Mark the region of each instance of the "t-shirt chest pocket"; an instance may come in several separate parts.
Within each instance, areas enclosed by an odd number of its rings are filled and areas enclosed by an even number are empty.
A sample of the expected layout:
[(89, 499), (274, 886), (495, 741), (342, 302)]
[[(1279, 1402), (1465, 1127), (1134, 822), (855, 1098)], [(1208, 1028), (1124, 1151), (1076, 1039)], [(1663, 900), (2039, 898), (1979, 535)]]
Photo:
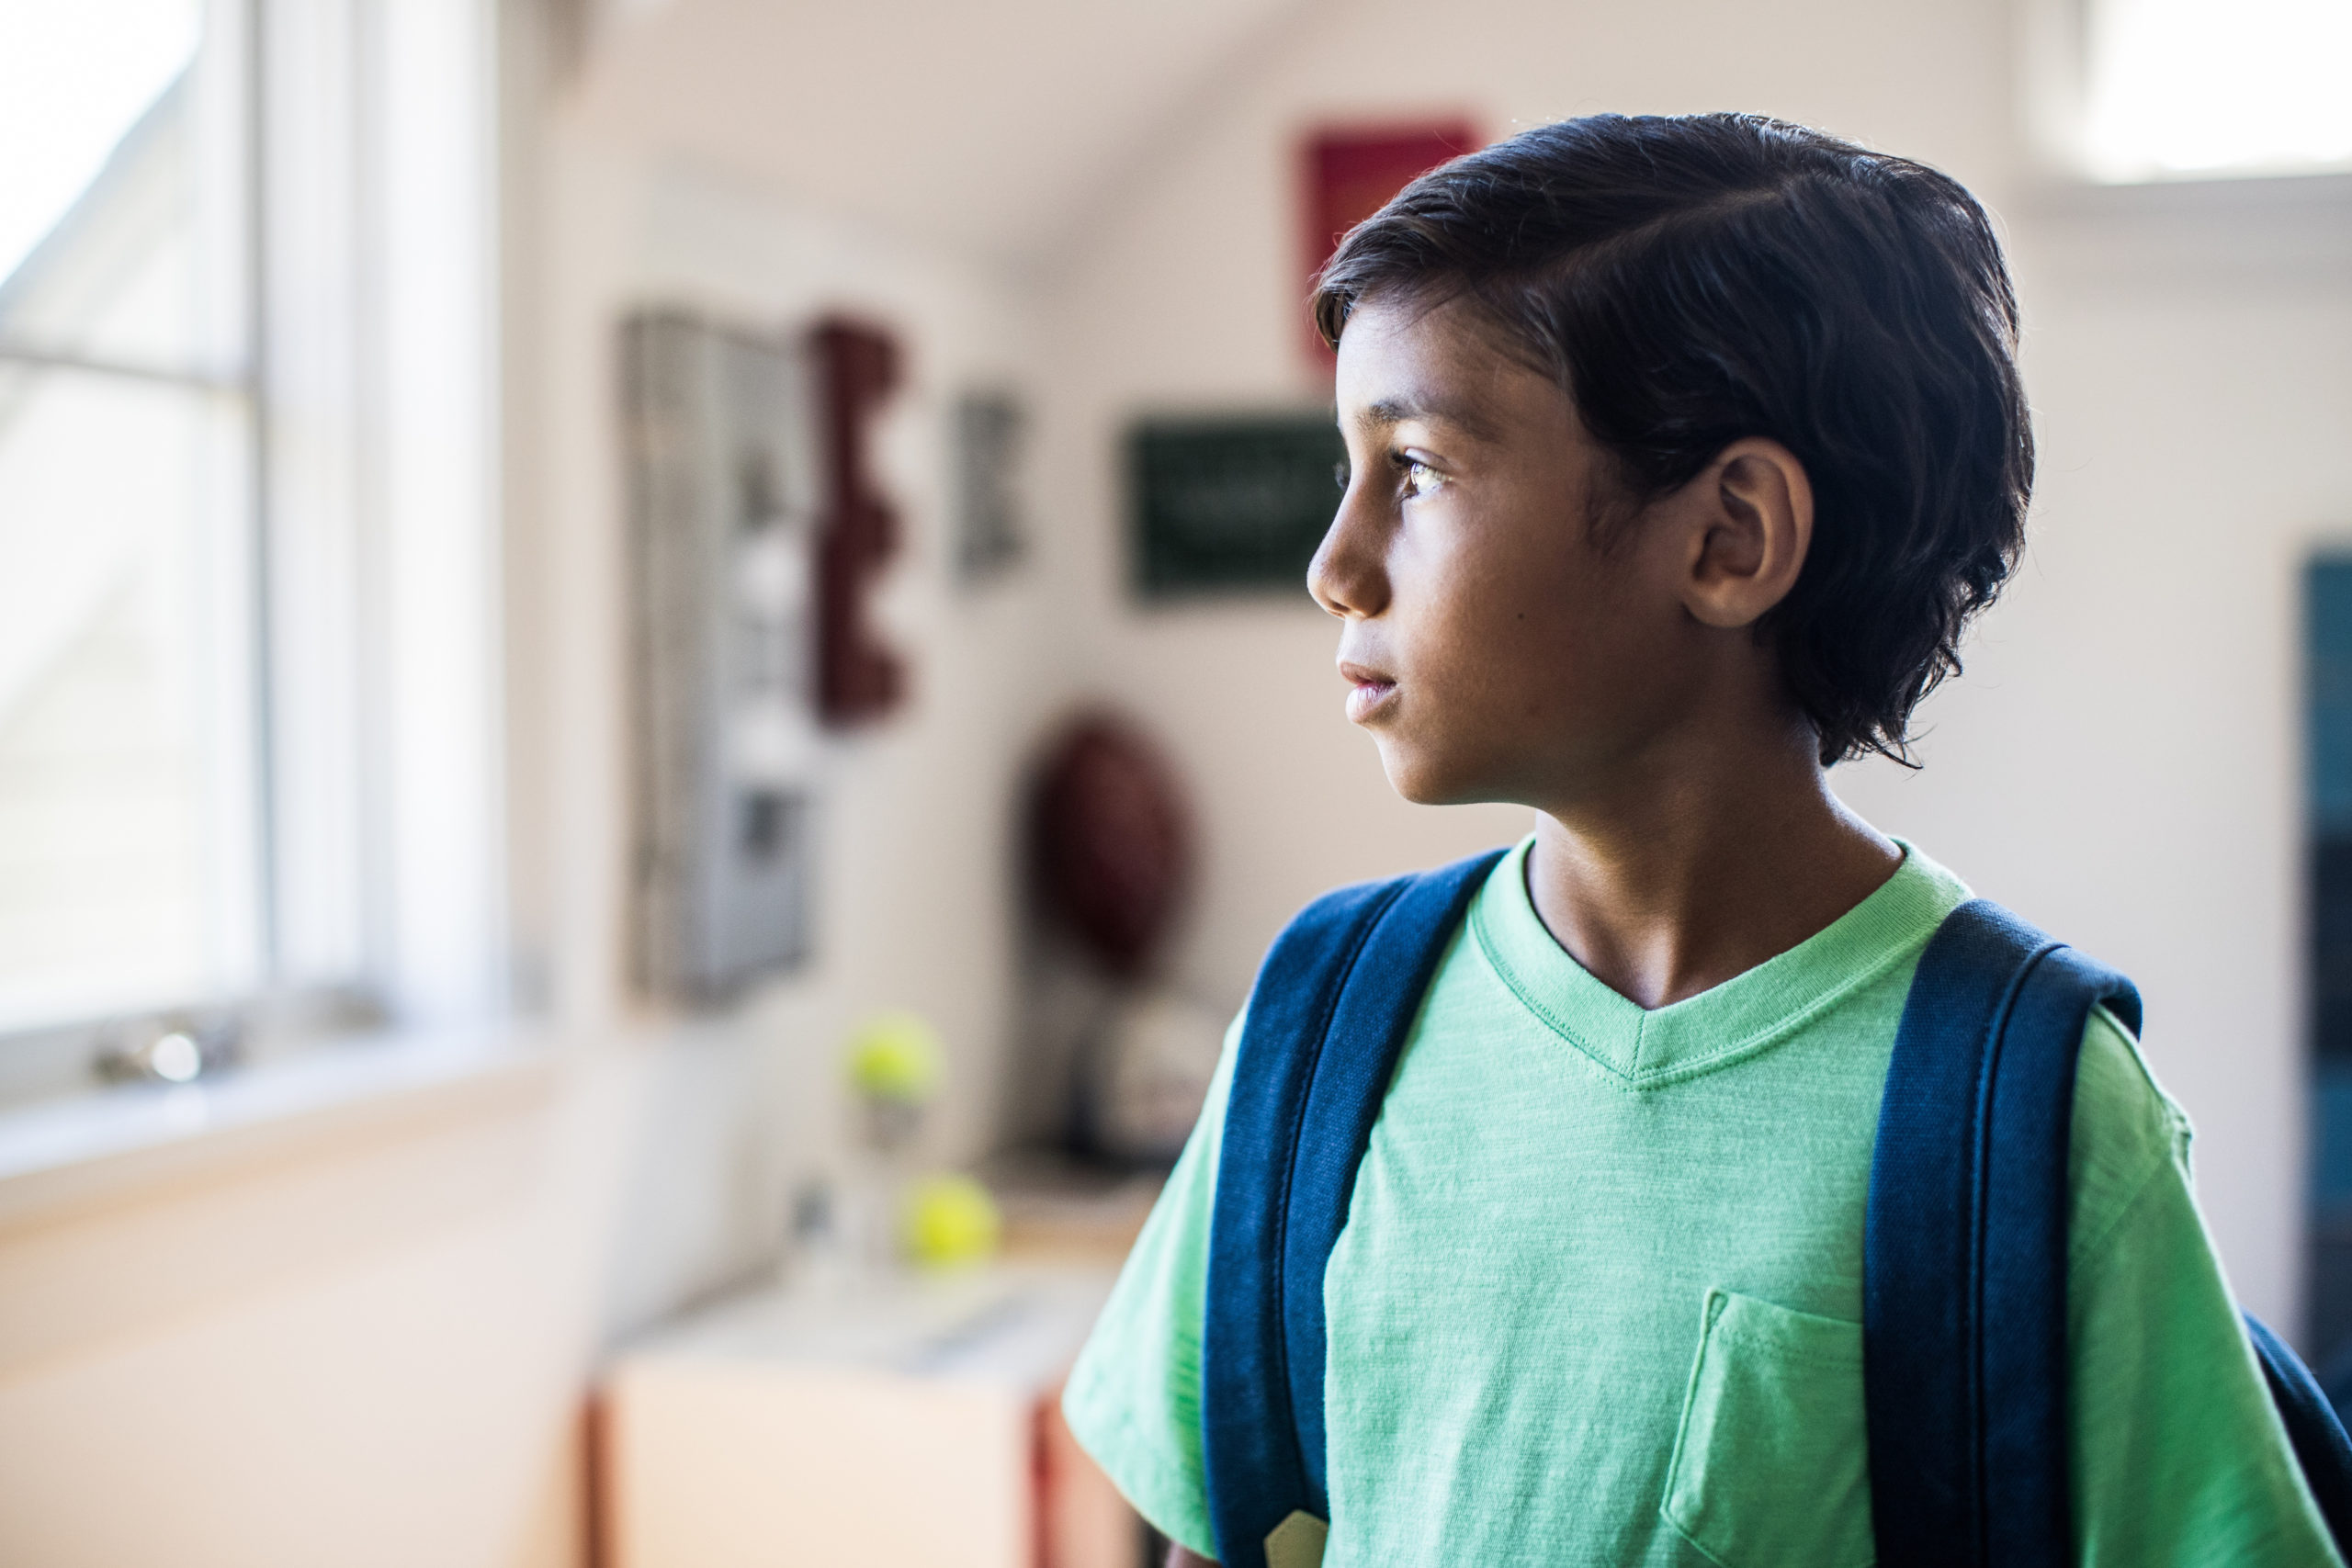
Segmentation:
[(1661, 1509), (1665, 1521), (1721, 1568), (1867, 1568), (1874, 1560), (1868, 1481), (1860, 1327), (1856, 1324), (1799, 1312), (1718, 1288), (1705, 1297), (1702, 1336), (1691, 1373)]

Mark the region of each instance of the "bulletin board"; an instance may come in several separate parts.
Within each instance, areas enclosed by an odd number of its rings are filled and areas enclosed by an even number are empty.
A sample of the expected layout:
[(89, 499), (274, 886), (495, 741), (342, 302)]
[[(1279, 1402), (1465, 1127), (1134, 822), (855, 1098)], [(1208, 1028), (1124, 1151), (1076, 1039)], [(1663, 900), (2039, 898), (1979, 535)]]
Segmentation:
[(1306, 570), (1336, 510), (1345, 448), (1329, 409), (1291, 412), (1141, 422), (1130, 433), (1127, 448), (1133, 586), (1148, 601), (1236, 592), (1305, 594)]

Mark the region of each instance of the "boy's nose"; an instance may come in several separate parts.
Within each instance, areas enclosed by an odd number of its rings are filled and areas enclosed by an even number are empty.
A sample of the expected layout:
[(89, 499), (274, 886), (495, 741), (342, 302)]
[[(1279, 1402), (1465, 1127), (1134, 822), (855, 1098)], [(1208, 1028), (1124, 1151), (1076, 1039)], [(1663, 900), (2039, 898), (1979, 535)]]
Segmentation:
[(1352, 491), (1341, 503), (1308, 567), (1306, 582), (1309, 592), (1327, 613), (1345, 618), (1377, 615), (1385, 608), (1388, 595), (1382, 558), (1382, 532), (1361, 518)]

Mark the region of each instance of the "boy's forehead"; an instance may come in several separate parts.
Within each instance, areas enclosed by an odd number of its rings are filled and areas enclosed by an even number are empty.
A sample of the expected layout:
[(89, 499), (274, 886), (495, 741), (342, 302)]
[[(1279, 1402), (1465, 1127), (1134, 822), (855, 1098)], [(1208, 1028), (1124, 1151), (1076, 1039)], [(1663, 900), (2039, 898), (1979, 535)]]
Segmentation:
[(1363, 430), (1383, 430), (1400, 423), (1446, 425), (1476, 440), (1501, 440), (1504, 427), (1532, 416), (1546, 421), (1574, 411), (1558, 385), (1500, 344), (1495, 326), (1461, 298), (1435, 303), (1374, 296), (1351, 311), (1339, 341), (1339, 414), (1341, 423)]
[(1339, 344), (1339, 369), (1335, 389), (1342, 423), (1371, 432), (1410, 422), (1443, 425), (1479, 440), (1499, 440), (1502, 427), (1532, 401), (1565, 410), (1566, 394), (1499, 345), (1491, 328), (1458, 301), (1433, 306), (1374, 299), (1352, 313)]
[(1444, 389), (1415, 389), (1381, 397), (1351, 411), (1342, 402), (1342, 415), (1362, 428), (1379, 429), (1412, 423), (1449, 427), (1483, 441), (1500, 438), (1493, 415), (1474, 398), (1456, 396)]

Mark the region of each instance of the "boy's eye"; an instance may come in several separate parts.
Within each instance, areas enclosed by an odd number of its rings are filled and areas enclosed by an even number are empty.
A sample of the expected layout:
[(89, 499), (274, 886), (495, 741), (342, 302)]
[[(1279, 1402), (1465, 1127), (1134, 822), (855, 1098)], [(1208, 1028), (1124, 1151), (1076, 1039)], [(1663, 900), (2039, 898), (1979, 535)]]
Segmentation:
[(1334, 464), (1332, 473), (1335, 483), (1340, 491), (1344, 493), (1350, 486), (1351, 471), (1349, 463), (1343, 460)]
[(1399, 453), (1396, 460), (1402, 480), (1405, 494), (1409, 498), (1425, 497), (1443, 483), (1443, 476), (1428, 464)]

